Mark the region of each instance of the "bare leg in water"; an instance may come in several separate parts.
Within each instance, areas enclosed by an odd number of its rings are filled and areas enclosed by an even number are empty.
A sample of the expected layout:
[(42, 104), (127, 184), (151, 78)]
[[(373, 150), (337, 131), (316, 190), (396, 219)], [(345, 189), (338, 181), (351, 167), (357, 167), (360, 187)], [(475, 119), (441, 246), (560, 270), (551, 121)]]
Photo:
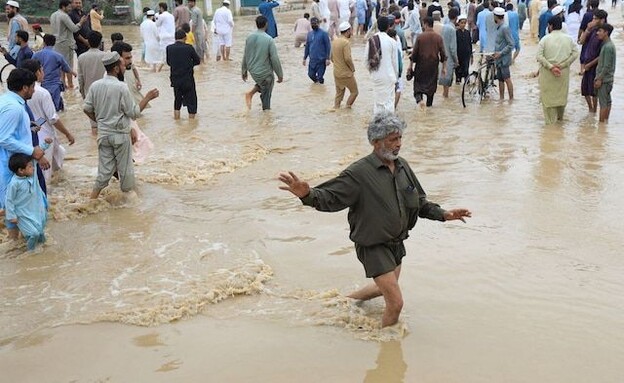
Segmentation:
[(374, 283), (366, 286), (348, 295), (349, 298), (366, 301), (383, 295), (386, 304), (382, 318), (382, 328), (396, 324), (403, 306), (403, 301), (401, 291), (398, 282), (402, 266), (398, 266), (395, 270), (374, 278)]

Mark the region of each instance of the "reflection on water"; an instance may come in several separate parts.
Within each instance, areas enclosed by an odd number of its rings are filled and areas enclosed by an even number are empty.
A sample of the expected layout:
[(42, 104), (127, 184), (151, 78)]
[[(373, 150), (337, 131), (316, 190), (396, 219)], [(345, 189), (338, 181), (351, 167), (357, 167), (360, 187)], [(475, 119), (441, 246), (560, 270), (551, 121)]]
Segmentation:
[(404, 381), (406, 371), (408, 366), (405, 362), (403, 357), (402, 342), (397, 340), (397, 341), (382, 342), (379, 347), (379, 353), (376, 362), (376, 368), (367, 371), (364, 383), (400, 383)]

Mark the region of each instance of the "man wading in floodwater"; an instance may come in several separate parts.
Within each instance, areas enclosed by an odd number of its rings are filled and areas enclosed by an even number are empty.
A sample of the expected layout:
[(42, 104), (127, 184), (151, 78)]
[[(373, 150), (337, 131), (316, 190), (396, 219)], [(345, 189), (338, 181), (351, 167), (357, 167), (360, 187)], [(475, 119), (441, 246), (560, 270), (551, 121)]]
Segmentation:
[(320, 211), (333, 212), (349, 208), (350, 239), (354, 242), (358, 259), (363, 264), (367, 278), (372, 278), (375, 282), (347, 296), (359, 300), (367, 300), (383, 295), (386, 305), (382, 319), (382, 327), (390, 326), (397, 323), (403, 304), (402, 294), (398, 283), (402, 259), (406, 254), (403, 242), (408, 236), (408, 231), (414, 227), (418, 217), (441, 221), (460, 220), (464, 222), (464, 217), (471, 217), (471, 211), (464, 209), (444, 210), (438, 205), (427, 200), (425, 193), (406, 160), (399, 156), (403, 131), (406, 126), (405, 122), (392, 113), (382, 113), (375, 116), (368, 126), (368, 139), (373, 147), (372, 153), (352, 164), (335, 178), (313, 188), (306, 182), (302, 181), (292, 172), (280, 174), (279, 178), (284, 184), (280, 189), (289, 191), (301, 199), (304, 205), (311, 206)]

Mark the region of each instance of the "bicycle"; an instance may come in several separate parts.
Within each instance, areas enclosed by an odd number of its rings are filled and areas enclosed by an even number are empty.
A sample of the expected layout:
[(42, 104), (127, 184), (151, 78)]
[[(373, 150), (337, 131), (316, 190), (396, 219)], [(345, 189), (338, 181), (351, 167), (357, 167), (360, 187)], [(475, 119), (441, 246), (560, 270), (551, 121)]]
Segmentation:
[(479, 63), (477, 68), (471, 72), (464, 82), (462, 89), (462, 103), (464, 108), (467, 107), (467, 103), (480, 104), (484, 98), (494, 98), (498, 93), (492, 89), (497, 87), (495, 83), (496, 77), (496, 66), (495, 59), (491, 57), (491, 53), (475, 53), (476, 55), (480, 55)]

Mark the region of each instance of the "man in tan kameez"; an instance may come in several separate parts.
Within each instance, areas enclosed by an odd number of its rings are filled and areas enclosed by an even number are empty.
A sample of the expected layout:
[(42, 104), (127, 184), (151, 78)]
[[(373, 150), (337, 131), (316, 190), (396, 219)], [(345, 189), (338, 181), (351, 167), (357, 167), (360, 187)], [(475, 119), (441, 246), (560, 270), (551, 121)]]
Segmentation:
[(550, 33), (540, 40), (538, 47), (537, 60), (540, 64), (539, 73), (540, 100), (542, 104), (544, 112), (546, 124), (551, 124), (563, 119), (563, 115), (567, 104), (569, 85), (570, 64), (578, 57), (578, 50), (575, 43), (569, 37), (569, 36), (561, 31), (562, 25), (562, 19), (553, 17), (549, 22), (549, 27)]

